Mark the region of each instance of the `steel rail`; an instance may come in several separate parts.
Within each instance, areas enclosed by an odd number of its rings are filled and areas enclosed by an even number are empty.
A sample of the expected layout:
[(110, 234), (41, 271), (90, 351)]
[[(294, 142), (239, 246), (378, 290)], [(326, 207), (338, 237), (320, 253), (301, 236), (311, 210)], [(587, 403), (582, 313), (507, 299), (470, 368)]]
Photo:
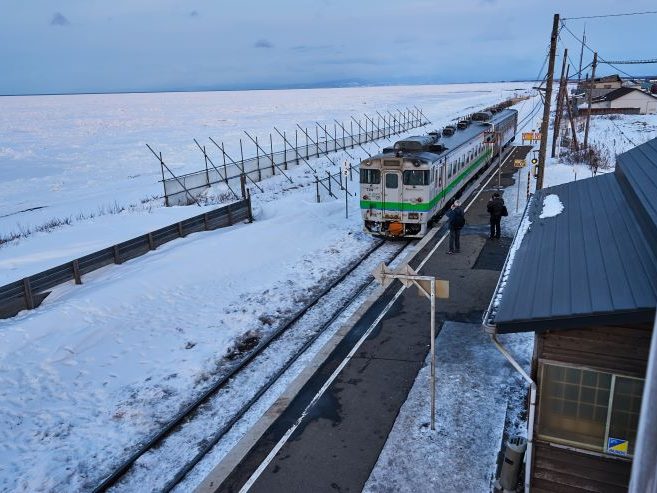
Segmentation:
[[(212, 449), (228, 432), (251, 408), (279, 379), (316, 341), (346, 310), (374, 281), (369, 278), (364, 282), (350, 295), (350, 299), (334, 312), (328, 320), (321, 325), (320, 329), (307, 340), (292, 356), (283, 366), (279, 368), (248, 402), (212, 437), (203, 441), (203, 445), (199, 452), (168, 482), (161, 491), (167, 493), (173, 490), (186, 476)], [(387, 262), (388, 263), (398, 257), (412, 241), (408, 241), (390, 257)], [(382, 241), (379, 245), (358, 262), (358, 266), (386, 241)], [(336, 283), (329, 291), (338, 285)]]
[[(306, 306), (265, 339), (250, 353), (214, 384), (203, 392), (199, 397), (186, 406), (178, 413), (161, 429), (148, 439), (110, 474), (103, 479), (92, 491), (97, 493), (106, 491), (117, 483), (131, 468), (140, 457), (153, 448), (169, 435), (173, 429), (179, 426), (188, 418), (203, 404), (223, 387), (258, 355), (285, 332), (312, 308), (330, 291), (339, 284), (386, 242), (381, 239), (359, 259), (351, 264), (345, 271), (320, 293)], [(341, 307), (339, 311), (345, 308)]]

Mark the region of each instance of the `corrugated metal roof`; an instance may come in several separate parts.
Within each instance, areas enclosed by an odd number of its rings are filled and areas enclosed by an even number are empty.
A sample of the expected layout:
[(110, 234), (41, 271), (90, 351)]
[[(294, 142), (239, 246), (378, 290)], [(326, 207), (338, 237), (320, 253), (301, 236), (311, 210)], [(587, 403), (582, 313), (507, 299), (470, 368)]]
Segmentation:
[(631, 93), (635, 91), (650, 98), (657, 99), (656, 97), (639, 89), (627, 87), (621, 87), (599, 97), (594, 99), (592, 102), (612, 101)]
[[(519, 246), (506, 283), (502, 288), (502, 297), (494, 319), (498, 332), (510, 332), (568, 328), (599, 324), (652, 322), (657, 304), (657, 188), (657, 138), (620, 156), (614, 173), (547, 188), (537, 193), (527, 211), (531, 225)], [(540, 218), (544, 197), (556, 194), (565, 208), (555, 217)]]

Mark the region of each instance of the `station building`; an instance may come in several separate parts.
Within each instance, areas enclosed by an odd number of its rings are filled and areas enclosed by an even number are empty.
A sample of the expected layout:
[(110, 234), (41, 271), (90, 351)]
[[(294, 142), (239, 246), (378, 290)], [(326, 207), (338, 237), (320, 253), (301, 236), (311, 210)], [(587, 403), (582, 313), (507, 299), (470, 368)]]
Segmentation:
[[(533, 492), (627, 491), (637, 446), (639, 422), (657, 303), (657, 138), (618, 156), (615, 172), (540, 190), (530, 201), (493, 300), (488, 326), (495, 333), (536, 332), (530, 379), (534, 382), (535, 405), (530, 407), (528, 456), (531, 470), (529, 483)], [(556, 201), (555, 196), (562, 207), (560, 214), (546, 213), (546, 204)]]

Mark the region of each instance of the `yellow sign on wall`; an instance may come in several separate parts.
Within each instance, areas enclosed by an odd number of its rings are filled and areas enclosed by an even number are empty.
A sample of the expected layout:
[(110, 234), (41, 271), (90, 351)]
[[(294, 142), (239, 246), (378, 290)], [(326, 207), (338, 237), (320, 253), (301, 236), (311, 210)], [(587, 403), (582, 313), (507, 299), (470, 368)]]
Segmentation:
[(526, 161), (523, 159), (514, 159), (514, 167), (517, 168), (522, 168), (526, 166)]

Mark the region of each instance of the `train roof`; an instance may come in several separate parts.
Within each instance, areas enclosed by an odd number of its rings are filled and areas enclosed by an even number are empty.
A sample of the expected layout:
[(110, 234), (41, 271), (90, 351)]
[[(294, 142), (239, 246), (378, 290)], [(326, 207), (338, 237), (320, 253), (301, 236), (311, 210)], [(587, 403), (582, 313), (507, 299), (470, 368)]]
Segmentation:
[[(494, 114), (491, 119), (486, 122), (472, 121), (468, 128), (456, 130), (454, 134), (450, 136), (443, 136), (436, 142), (442, 146), (442, 150), (436, 151), (417, 151), (403, 150), (402, 156), (414, 159), (418, 159), (425, 162), (433, 162), (441, 156), (444, 156), (466, 143), (485, 130), (492, 124), (497, 124), (518, 113), (516, 110), (506, 109)], [(389, 152), (383, 152), (373, 156), (363, 161), (368, 161), (374, 159), (380, 159), (397, 155), (393, 150)], [(413, 136), (402, 140), (405, 141), (418, 138), (418, 136)]]

